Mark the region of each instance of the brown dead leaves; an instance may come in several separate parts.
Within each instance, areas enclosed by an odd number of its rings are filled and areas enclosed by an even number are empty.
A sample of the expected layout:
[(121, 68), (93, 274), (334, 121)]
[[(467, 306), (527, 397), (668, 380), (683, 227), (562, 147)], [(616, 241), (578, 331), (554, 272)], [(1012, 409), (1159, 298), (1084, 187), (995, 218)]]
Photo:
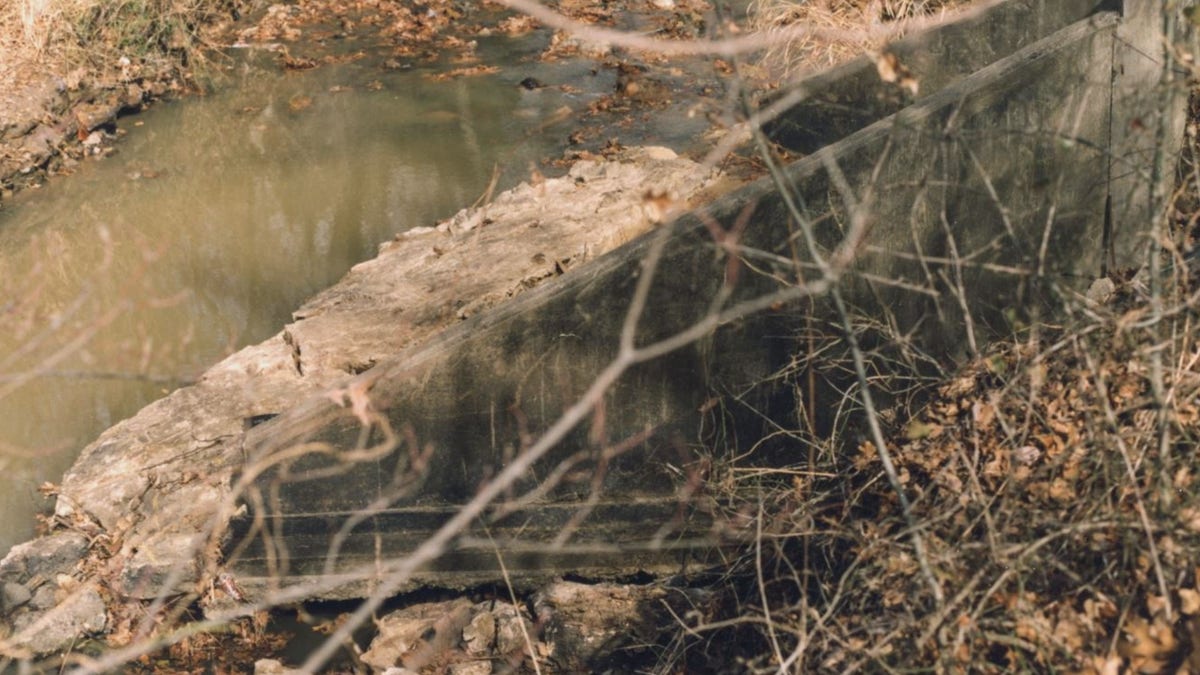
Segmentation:
[[(1096, 462), (1092, 448), (1098, 434), (1103, 436), (1103, 423), (1089, 374), (1080, 371), (1074, 362), (1044, 360), (1027, 345), (1010, 345), (998, 348), (964, 367), (958, 375), (942, 386), (925, 408), (905, 423), (896, 452), (898, 463), (929, 478), (932, 484), (950, 491), (956, 503), (975, 502), (980, 506), (1000, 495), (1053, 511), (1070, 505), (1080, 495), (1079, 481), (1086, 481)], [(1109, 377), (1114, 380), (1113, 396), (1123, 410), (1140, 398), (1145, 390), (1144, 376), (1116, 362), (1109, 367)]]
[[(1193, 587), (1177, 589), (1174, 604), (1179, 613), (1172, 616), (1168, 611), (1168, 604), (1164, 598), (1152, 595), (1145, 598), (1143, 611), (1128, 618), (1121, 627), (1116, 645), (1116, 656), (1127, 672), (1155, 675), (1162, 673), (1200, 673), (1200, 591)], [(1080, 672), (1101, 674), (1106, 671), (1093, 667)], [(1193, 579), (1200, 578), (1200, 567), (1193, 572)]]
[(444, 54), (451, 55), (461, 61), (473, 59), (475, 44), (471, 38), (485, 29), (468, 20), (459, 4), (448, 0), (430, 0), (418, 6), (389, 0), (308, 0), (299, 4), (273, 4), (257, 23), (238, 32), (235, 39), (242, 44), (295, 44), (302, 40), (311, 54), (292, 56), (284, 49), (283, 65), (289, 69), (307, 69), (339, 60), (336, 54), (324, 53), (328, 39), (345, 40), (371, 35), (389, 46), (393, 57), (432, 59)]
[[(1195, 450), (1189, 439), (1200, 438), (1196, 412), (1196, 378), (1175, 371), (1170, 379), (1193, 387), (1175, 392), (1173, 405), (1160, 418), (1143, 352), (1113, 327), (1083, 337), (1049, 330), (1040, 343), (1000, 343), (947, 379), (921, 408), (895, 422), (888, 445), (939, 574), (959, 585), (978, 574), (997, 592), (963, 601), (976, 611), (962, 615), (962, 625), (937, 629), (936, 661), (976, 668), (982, 659), (1001, 670), (1063, 668), (1082, 673), (1200, 673), (1200, 590), (1195, 589), (1200, 501), (1193, 498)], [(898, 547), (859, 550), (861, 558), (871, 560), (875, 599), (885, 609), (912, 605), (919, 588)], [(894, 497), (887, 495), (877, 448), (864, 442), (851, 457), (853, 469), (873, 476), (889, 516), (897, 513)], [(1166, 482), (1158, 475), (1161, 419), (1169, 421), (1175, 464)], [(1146, 531), (1136, 516), (1138, 503), (1163, 510), (1153, 518), (1156, 553), (1148, 548)], [(1187, 581), (1170, 588), (1173, 612), (1159, 599), (1158, 565), (1165, 568), (1164, 578)], [(1170, 506), (1161, 495), (1174, 495)], [(1132, 472), (1122, 458), (1130, 456)]]
[(427, 75), (426, 78), (435, 81), (442, 81), (497, 73), (500, 69), (494, 66), (486, 66), (478, 65), (476, 66), (458, 68), (434, 74)]

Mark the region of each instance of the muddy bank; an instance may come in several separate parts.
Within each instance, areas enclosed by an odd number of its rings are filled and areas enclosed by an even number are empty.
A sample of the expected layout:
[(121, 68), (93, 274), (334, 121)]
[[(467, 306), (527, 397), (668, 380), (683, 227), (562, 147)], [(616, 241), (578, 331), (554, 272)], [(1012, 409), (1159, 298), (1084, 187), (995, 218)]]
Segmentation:
[(47, 178), (69, 172), (82, 159), (112, 152), (111, 142), (116, 138), (112, 124), (119, 115), (137, 112), (152, 102), (182, 91), (186, 88), (174, 71), (164, 71), (145, 76), (130, 75), (127, 79), (114, 79), (83, 70), (78, 70), (59, 76), (50, 76), (14, 94), (25, 104), (0, 107), (0, 201), (11, 197), (14, 191), (44, 182)]
[(8, 199), (14, 191), (43, 183), (49, 177), (70, 173), (81, 159), (108, 154), (117, 135), (113, 122), (120, 115), (137, 112), (155, 100), (199, 89), (197, 82), (207, 72), (215, 72), (206, 58), (239, 13), (239, 0), (209, 0), (185, 4), (148, 1), (137, 3), (98, 3), (85, 0), (67, 3), (36, 3), (13, 0), (0, 10), (0, 198)]

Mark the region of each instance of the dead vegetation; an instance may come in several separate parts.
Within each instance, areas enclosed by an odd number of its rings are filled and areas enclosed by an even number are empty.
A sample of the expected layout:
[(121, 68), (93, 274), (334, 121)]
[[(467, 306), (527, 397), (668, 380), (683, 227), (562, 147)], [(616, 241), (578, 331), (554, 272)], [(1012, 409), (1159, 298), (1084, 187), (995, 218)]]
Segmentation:
[(7, 58), (14, 60), (35, 60), (44, 64), (63, 60), (81, 65), (107, 64), (123, 56), (128, 59), (151, 59), (163, 55), (194, 56), (196, 48), (205, 46), (203, 30), (216, 23), (227, 22), (234, 17), (240, 4), (239, 0), (64, 0), (51, 2), (46, 0), (15, 0), (0, 10), (0, 31), (5, 37)]
[(80, 67), (105, 70), (161, 64), (163, 60), (185, 63), (202, 55), (207, 43), (205, 30), (235, 17), (240, 1), (235, 0), (121, 0), (114, 2), (96, 0), (16, 0), (0, 8), (0, 66), (16, 69), (32, 63), (53, 73), (65, 73)]
[[(666, 663), (694, 672), (884, 672), (912, 667), (944, 672), (1194, 673), (1200, 671), (1200, 508), (1196, 446), (1200, 435), (1200, 293), (1196, 271), (1185, 258), (1195, 244), (1199, 210), (1195, 133), (1184, 148), (1179, 189), (1169, 212), (1174, 228), (1160, 253), (1165, 276), (1153, 284), (1145, 271), (1126, 269), (1111, 273), (1114, 292), (1102, 301), (1064, 298), (1065, 314), (1051, 324), (1019, 325), (968, 363), (944, 374), (877, 324), (860, 317), (855, 325), (865, 348), (874, 395), (894, 403), (878, 416), (943, 599), (935, 598), (923, 576), (909, 525), (874, 443), (863, 439), (864, 413), (856, 406), (850, 351), (833, 326), (798, 336), (793, 366), (775, 376), (794, 390), (800, 428), (780, 433), (773, 443), (806, 458), (783, 469), (731, 464), (719, 479), (731, 522), (739, 518), (759, 534), (740, 562), (730, 567), (703, 623), (687, 626)], [(822, 390), (816, 409), (831, 409), (830, 419), (813, 424), (811, 395)]]
[[(911, 18), (935, 15), (946, 15), (968, 4), (972, 0), (755, 0), (751, 6), (752, 26), (767, 33), (794, 26), (802, 26), (818, 29), (834, 29), (834, 33), (816, 32), (783, 42), (775, 43), (767, 50), (763, 58), (766, 65), (785, 74), (838, 64), (860, 55), (876, 50), (881, 46), (863, 30), (886, 23), (903, 23)], [(901, 34), (889, 36), (890, 41), (899, 38)]]

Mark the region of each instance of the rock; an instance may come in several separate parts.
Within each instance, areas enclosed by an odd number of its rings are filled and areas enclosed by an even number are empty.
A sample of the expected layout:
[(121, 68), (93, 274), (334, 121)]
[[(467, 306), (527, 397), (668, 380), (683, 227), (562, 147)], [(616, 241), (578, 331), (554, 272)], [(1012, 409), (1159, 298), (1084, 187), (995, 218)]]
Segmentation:
[(274, 659), (260, 659), (254, 662), (254, 675), (302, 675), (307, 671), (286, 667), (281, 661)]
[(154, 80), (146, 84), (146, 90), (149, 94), (151, 96), (156, 98), (161, 97), (167, 92), (168, 88), (166, 84), (158, 80)]
[(36, 576), (51, 578), (63, 573), (70, 573), (85, 554), (89, 545), (86, 536), (76, 532), (61, 532), (14, 546), (0, 564), (0, 580), (24, 583)]
[[(495, 618), (496, 628), (495, 648), (499, 655), (508, 655), (526, 648), (527, 639), (532, 640), (534, 636), (534, 630), (532, 624), (522, 616), (521, 612), (511, 604), (504, 603), (497, 606), (492, 613)], [(524, 630), (521, 629), (524, 622)]]
[(88, 104), (79, 104), (73, 111), (73, 116), (79, 126), (81, 133), (87, 133), (114, 120), (122, 107), (121, 101), (114, 99), (102, 103)]
[(536, 626), (517, 605), (495, 601), (471, 604), (464, 599), (414, 605), (389, 614), (378, 623), (379, 633), (361, 660), (380, 671), (421, 672), (431, 668), (458, 675), (489, 675), (498, 663), (511, 667), (528, 660), (531, 647), (544, 673), (601, 672), (652, 669), (660, 655), (657, 646), (678, 628), (677, 616), (696, 615), (696, 609), (708, 603), (704, 591), (671, 588), (660, 585), (553, 582), (533, 595), (538, 620)]
[(449, 666), (448, 671), (449, 675), (490, 675), (493, 671), (493, 666), (491, 661), (485, 660), (480, 661), (462, 662), (453, 664)]
[(24, 136), (34, 129), (37, 123), (33, 120), (21, 120), (6, 127), (2, 136), (3, 140), (11, 140)]
[(621, 664), (636, 666), (638, 658), (645, 657), (652, 665), (658, 657), (652, 651), (663, 634), (677, 627), (677, 616), (686, 616), (705, 603), (699, 592), (661, 586), (605, 583), (591, 584), (561, 581), (546, 586), (534, 596), (534, 609), (539, 625), (544, 626), (543, 639), (553, 647), (549, 658), (561, 672), (601, 672)]
[(139, 108), (145, 100), (146, 91), (136, 83), (131, 83), (127, 85), (122, 93), (121, 104), (124, 108), (131, 109)]
[(54, 126), (42, 125), (33, 130), (24, 140), (20, 149), (28, 155), (30, 166), (39, 166), (47, 160), (64, 140), (66, 135), (64, 131)]
[[(203, 537), (193, 534), (175, 534), (162, 536), (153, 547), (139, 546), (131, 553), (118, 578), (115, 590), (130, 598), (151, 599), (163, 593), (183, 593), (194, 585), (200, 574), (196, 554), (203, 545)], [(165, 558), (155, 553), (160, 550), (170, 551), (173, 555)]]
[[(503, 602), (485, 602), (472, 605), (463, 597), (452, 601), (414, 605), (385, 616), (378, 624), (379, 634), (362, 657), (363, 662), (378, 669), (400, 666), (417, 670), (436, 664), (446, 664), (449, 673), (464, 675), (487, 675), (493, 671), (492, 661), (515, 655), (523, 657), (527, 641), (536, 639), (535, 628), (516, 606)], [(521, 622), (525, 624), (523, 633)]]
[(30, 601), (33, 595), (27, 586), (14, 582), (4, 582), (2, 587), (0, 587), (0, 612), (8, 612)]
[(496, 620), (492, 613), (485, 609), (473, 617), (463, 631), (463, 639), (468, 653), (474, 655), (483, 655), (489, 653), (494, 643), (496, 635)]
[(449, 601), (415, 605), (395, 611), (383, 617), (378, 623), (378, 634), (361, 658), (364, 663), (380, 670), (398, 666), (419, 670), (421, 666), (456, 647), (470, 619), (471, 603), (465, 597)]
[[(82, 637), (103, 631), (107, 624), (107, 614), (105, 604), (94, 585), (87, 585), (68, 595), (50, 611), (42, 613), (26, 612), (12, 619), (14, 632), (8, 643), (14, 648), (27, 650), (41, 654), (60, 652), (75, 643)], [(47, 584), (43, 589), (53, 591)], [(43, 592), (41, 588), (35, 598)]]
[(53, 607), (57, 601), (57, 596), (55, 587), (51, 584), (44, 584), (37, 589), (32, 595), (30, 602), (30, 607), (37, 610), (47, 610)]

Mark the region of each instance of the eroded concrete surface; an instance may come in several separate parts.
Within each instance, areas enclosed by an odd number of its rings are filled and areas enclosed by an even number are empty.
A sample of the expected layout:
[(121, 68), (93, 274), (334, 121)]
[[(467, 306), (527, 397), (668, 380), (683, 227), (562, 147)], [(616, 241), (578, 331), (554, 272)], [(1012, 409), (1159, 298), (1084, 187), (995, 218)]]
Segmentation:
[(534, 287), (653, 228), (669, 208), (688, 208), (708, 198), (715, 182), (711, 171), (664, 148), (629, 149), (616, 159), (579, 161), (564, 177), (515, 188), (484, 207), (465, 210), (437, 226), (411, 231), (382, 246), (378, 257), (355, 267), (338, 285), (312, 299), (295, 313), (296, 321), (269, 340), (236, 353), (207, 371), (197, 384), (176, 391), (100, 435), (63, 479), (54, 516), (56, 533), (15, 548), (0, 564), (0, 580), (4, 585), (2, 654), (51, 653), (106, 627), (100, 594), (111, 604), (203, 590), (219, 570), (216, 542), (235, 505), (230, 483), (243, 462), (242, 437), (257, 421), (337, 388), (349, 376), (489, 306)]

